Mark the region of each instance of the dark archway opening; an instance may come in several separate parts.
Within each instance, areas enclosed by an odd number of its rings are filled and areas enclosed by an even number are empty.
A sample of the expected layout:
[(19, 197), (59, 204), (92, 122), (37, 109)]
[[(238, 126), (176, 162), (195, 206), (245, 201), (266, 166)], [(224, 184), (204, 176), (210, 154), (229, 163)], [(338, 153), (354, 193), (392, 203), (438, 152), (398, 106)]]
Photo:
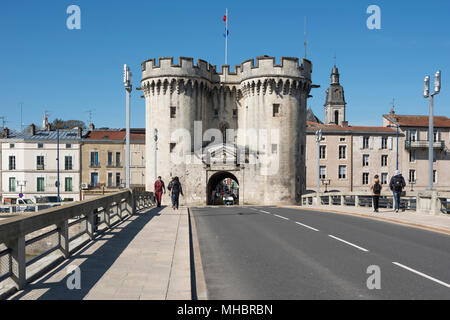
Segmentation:
[(212, 175), (209, 180), (207, 184), (207, 205), (216, 205), (235, 204), (239, 204), (239, 182), (237, 178), (232, 173), (224, 171), (220, 171)]

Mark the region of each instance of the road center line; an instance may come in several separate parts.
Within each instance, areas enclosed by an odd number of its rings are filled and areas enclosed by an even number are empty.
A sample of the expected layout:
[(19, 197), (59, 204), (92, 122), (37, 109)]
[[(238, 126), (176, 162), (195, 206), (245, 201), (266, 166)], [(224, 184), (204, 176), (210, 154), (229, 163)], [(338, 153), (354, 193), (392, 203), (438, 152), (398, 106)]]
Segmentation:
[(362, 251), (366, 252), (370, 251), (354, 244), (339, 238), (332, 235), (327, 235), (330, 237), (337, 240), (347, 244), (356, 248)]
[(285, 220), (289, 220), (291, 219), (275, 214), (273, 215), (275, 216)]
[(258, 210), (261, 212), (266, 214), (270, 214), (272, 213), (262, 210)]
[(296, 224), (297, 224), (310, 229), (315, 231), (318, 232), (319, 230), (307, 225), (303, 224), (299, 222), (296, 222)]
[(393, 262), (393, 264), (419, 275), (430, 280), (442, 285), (448, 288), (450, 288), (450, 284), (448, 284), (444, 282), (432, 277), (418, 271), (406, 266), (396, 262)]

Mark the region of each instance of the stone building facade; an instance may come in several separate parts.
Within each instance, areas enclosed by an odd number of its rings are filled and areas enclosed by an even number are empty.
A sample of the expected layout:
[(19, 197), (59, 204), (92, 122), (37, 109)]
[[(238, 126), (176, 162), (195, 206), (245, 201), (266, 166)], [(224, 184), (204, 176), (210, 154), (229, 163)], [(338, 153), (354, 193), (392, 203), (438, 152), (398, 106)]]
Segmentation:
[[(340, 83), (338, 70), (335, 65), (331, 73), (331, 81), (326, 95), (324, 124), (310, 111), (307, 124), (306, 181), (307, 192), (324, 191), (368, 191), (374, 176), (379, 175), (381, 183), (387, 188), (391, 177), (397, 168), (397, 149), (398, 151), (398, 168), (406, 179), (408, 190), (427, 190), (429, 186), (428, 151), (428, 117), (416, 115), (398, 115), (392, 110), (390, 114), (383, 115), (382, 126), (350, 126), (346, 120), (346, 105), (343, 88)], [(434, 171), (434, 188), (440, 190), (450, 190), (450, 173), (448, 169), (450, 162), (450, 119), (443, 116), (436, 116), (434, 121), (435, 133), (433, 137), (435, 154)], [(322, 140), (318, 148), (316, 140), (316, 133), (319, 129), (322, 133)], [(396, 126), (399, 127), (398, 140)]]
[[(178, 176), (184, 188), (185, 197), (180, 199), (182, 204), (206, 204), (210, 202), (211, 191), (222, 179), (231, 178), (239, 184), (239, 204), (279, 204), (296, 203), (305, 187), (306, 103), (312, 86), (311, 81), (312, 63), (304, 58), (300, 66), (298, 58), (281, 58), (278, 65), (273, 57), (263, 56), (243, 62), (232, 73), (228, 66), (222, 66), (221, 72), (216, 72), (216, 67), (200, 59), (195, 66), (192, 58), (180, 58), (178, 64), (174, 64), (172, 58), (160, 58), (158, 64), (154, 58), (142, 64), (141, 88), (144, 94), (146, 105), (146, 163), (147, 171), (146, 190), (153, 191), (154, 175), (150, 173), (156, 165), (158, 174), (168, 183), (171, 177)], [(154, 139), (154, 129), (158, 129), (158, 140)]]

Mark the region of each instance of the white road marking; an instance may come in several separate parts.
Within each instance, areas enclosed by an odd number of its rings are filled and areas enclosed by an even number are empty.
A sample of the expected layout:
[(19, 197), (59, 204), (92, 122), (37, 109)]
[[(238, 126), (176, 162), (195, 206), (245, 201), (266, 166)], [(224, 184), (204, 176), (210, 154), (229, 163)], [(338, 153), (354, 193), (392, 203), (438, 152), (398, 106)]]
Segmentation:
[(285, 220), (289, 220), (291, 219), (275, 214), (273, 215), (275, 216)]
[(261, 212), (266, 214), (270, 214), (272, 213), (262, 210), (258, 210)]
[(327, 235), (330, 237), (337, 240), (347, 244), (356, 248), (362, 251), (366, 252), (370, 251), (354, 244), (339, 238), (332, 235)]
[(392, 263), (400, 267), (417, 274), (423, 277), (433, 281), (444, 286), (448, 288), (450, 288), (450, 284), (448, 284), (444, 282), (432, 277), (418, 271), (406, 266), (396, 262), (394, 262)]
[(310, 229), (315, 231), (318, 232), (319, 230), (307, 225), (303, 224), (299, 222), (296, 222), (296, 224), (297, 224)]

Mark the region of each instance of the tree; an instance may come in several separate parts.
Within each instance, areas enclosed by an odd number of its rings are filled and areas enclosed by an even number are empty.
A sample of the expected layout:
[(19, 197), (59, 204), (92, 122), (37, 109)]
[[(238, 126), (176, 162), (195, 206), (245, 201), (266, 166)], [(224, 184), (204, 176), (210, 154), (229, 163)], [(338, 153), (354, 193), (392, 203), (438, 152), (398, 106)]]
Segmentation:
[(86, 126), (84, 122), (80, 120), (69, 120), (65, 121), (61, 119), (56, 118), (51, 124), (51, 128), (52, 130), (59, 129), (72, 129), (78, 127), (83, 128), (81, 129), (86, 129)]

